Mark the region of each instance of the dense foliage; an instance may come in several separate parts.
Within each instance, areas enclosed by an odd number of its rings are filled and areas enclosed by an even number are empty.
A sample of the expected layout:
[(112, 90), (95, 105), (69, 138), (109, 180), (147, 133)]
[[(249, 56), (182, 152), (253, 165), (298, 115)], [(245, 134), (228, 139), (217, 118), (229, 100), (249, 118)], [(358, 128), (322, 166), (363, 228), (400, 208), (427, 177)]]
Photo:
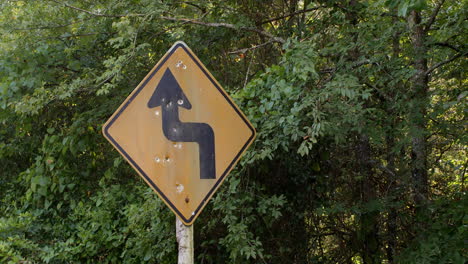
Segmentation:
[(236, 101), (258, 130), (256, 141), (195, 223), (195, 263), (466, 263), (467, 216), (466, 173), (467, 165), (467, 59), (467, 2), (452, 0), (263, 0), (127, 0), (67, 1), (2, 0), (0, 8), (0, 263), (175, 263), (177, 256), (174, 215), (100, 134), (103, 123), (175, 41), (182, 40), (189, 45)]

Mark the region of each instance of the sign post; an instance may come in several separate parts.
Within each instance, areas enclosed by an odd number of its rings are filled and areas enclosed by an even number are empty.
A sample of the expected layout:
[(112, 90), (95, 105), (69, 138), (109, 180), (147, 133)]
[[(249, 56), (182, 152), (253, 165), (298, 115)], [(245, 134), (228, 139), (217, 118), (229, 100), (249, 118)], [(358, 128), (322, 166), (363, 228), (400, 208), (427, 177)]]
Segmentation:
[(210, 199), (239, 160), (241, 156), (254, 140), (256, 131), (242, 112), (202, 63), (184, 42), (176, 42), (125, 100), (103, 126), (103, 133), (106, 138), (177, 216), (177, 234), (181, 233), (179, 247), (182, 251), (188, 248), (193, 260), (193, 241), (186, 237), (193, 237), (193, 228), (179, 228), (179, 220), (186, 226), (192, 225)]
[(176, 215), (176, 237), (178, 245), (178, 264), (194, 264), (194, 254), (193, 229), (193, 225), (189, 226), (185, 226)]

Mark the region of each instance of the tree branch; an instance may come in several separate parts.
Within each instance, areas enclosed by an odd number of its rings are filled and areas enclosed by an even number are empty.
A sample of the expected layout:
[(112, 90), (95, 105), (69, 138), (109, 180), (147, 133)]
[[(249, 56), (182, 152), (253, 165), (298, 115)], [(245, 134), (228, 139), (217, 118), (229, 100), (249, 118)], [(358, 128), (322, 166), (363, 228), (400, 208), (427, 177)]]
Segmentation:
[(429, 31), (433, 23), (434, 23), (437, 16), (441, 8), (445, 1), (446, 0), (441, 0), (435, 8), (431, 16), (427, 22), (424, 27), (424, 31), (426, 32)]
[(466, 53), (460, 53), (456, 55), (451, 58), (444, 61), (438, 63), (434, 65), (425, 72), (425, 75), (429, 75), (430, 74), (436, 69), (442, 66), (455, 60), (460, 57), (465, 56), (468, 54), (468, 52), (464, 52)]
[(40, 26), (32, 28), (15, 28), (12, 30), (19, 31), (23, 31), (36, 30), (53, 29), (65, 27), (78, 23), (83, 22), (88, 20), (90, 19), (85, 19), (87, 20), (82, 20), (74, 21), (70, 23), (61, 25), (41, 26)]
[(375, 165), (376, 166), (384, 172), (388, 174), (394, 178), (396, 178), (397, 177), (394, 172), (387, 167), (382, 164), (379, 162), (375, 160), (371, 160), (368, 162), (372, 165)]
[(251, 59), (248, 66), (245, 79), (243, 87), (244, 90), (247, 84), (250, 70), (254, 57), (254, 53), (253, 51), (251, 58)]
[(179, 22), (177, 21), (193, 24), (206, 26), (213, 27), (220, 27), (227, 28), (235, 30), (241, 30), (253, 32), (271, 39), (272, 42), (285, 43), (285, 41), (283, 38), (277, 37), (268, 32), (252, 27), (236, 27), (235, 25), (227, 23), (214, 23), (204, 22), (197, 20), (185, 18), (178, 18), (163, 16), (159, 17), (165, 20), (174, 21)]
[(318, 10), (318, 9), (326, 7), (327, 6), (317, 6), (319, 7), (315, 7), (307, 9), (301, 10), (291, 13), (285, 15), (270, 19), (260, 22), (260, 24), (264, 24), (275, 21), (287, 18), (293, 16), (305, 13), (312, 11)]
[(446, 47), (458, 52), (460, 52), (462, 51), (458, 48), (448, 43), (444, 42), (437, 42), (432, 45), (434, 45), (444, 47)]
[(233, 51), (229, 52), (228, 53), (228, 54), (232, 54), (245, 53), (249, 51), (254, 50), (261, 47), (265, 46), (273, 42), (274, 41), (270, 41), (257, 45), (253, 46), (249, 48), (246, 48)]
[[(180, 22), (184, 22), (192, 24), (207, 26), (212, 27), (222, 27), (237, 30), (243, 30), (253, 32), (271, 39), (273, 42), (284, 43), (286, 42), (283, 38), (277, 37), (268, 32), (262, 30), (257, 28), (251, 27), (236, 27), (235, 25), (227, 23), (213, 23), (203, 22), (198, 20), (185, 18), (180, 18), (161, 16), (158, 18), (165, 20)], [(70, 5), (64, 2), (61, 2), (57, 0), (49, 0), (51, 1), (65, 6), (72, 9), (89, 14), (94, 16), (103, 17), (121, 17), (136, 16), (140, 17), (143, 16), (147, 16), (147, 14), (125, 14), (127, 15), (119, 14), (105, 14), (97, 13)]]
[(72, 35), (66, 36), (60, 36), (56, 38), (59, 38), (66, 39), (82, 37), (91, 36), (101, 34), (108, 34), (108, 32), (91, 32), (89, 33), (85, 33)]
[(201, 6), (191, 2), (183, 2), (183, 3), (194, 7), (198, 9), (203, 13), (207, 13), (207, 9), (205, 7), (201, 7)]
[(146, 16), (146, 14), (107, 14), (97, 13), (70, 5), (68, 3), (59, 1), (57, 0), (49, 0), (51, 1), (65, 6), (69, 8), (95, 16), (102, 17), (120, 17), (139, 16)]

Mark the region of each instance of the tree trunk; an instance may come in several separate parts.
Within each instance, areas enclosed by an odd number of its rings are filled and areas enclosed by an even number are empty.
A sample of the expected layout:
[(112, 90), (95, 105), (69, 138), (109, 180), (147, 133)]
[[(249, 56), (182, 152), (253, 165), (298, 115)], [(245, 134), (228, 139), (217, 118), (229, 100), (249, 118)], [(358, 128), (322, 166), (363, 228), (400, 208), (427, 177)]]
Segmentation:
[[(392, 202), (396, 202), (395, 199), (398, 194), (396, 190), (397, 182), (395, 164), (395, 154), (393, 150), (395, 146), (395, 134), (394, 132), (396, 125), (395, 111), (393, 110), (394, 96), (392, 93), (386, 103), (386, 113), (391, 119), (388, 124), (390, 129), (386, 137), (386, 153), (387, 167), (391, 173), (386, 173), (386, 182), (389, 187), (390, 196), (393, 197)], [(397, 218), (398, 214), (396, 208), (390, 206), (386, 223), (388, 240), (386, 250), (386, 256), (389, 264), (393, 264), (396, 255), (397, 239)], [(401, 51), (400, 44), (400, 32), (395, 32), (392, 41), (393, 58), (397, 59)], [(396, 85), (395, 89), (398, 93), (403, 90), (403, 86), (401, 82)], [(395, 16), (392, 21), (397, 24), (397, 19)]]
[[(386, 223), (387, 227), (387, 231), (388, 241), (386, 249), (386, 253), (387, 259), (389, 264), (394, 264), (394, 257), (396, 256), (397, 238), (397, 210), (393, 206), (390, 207)], [(396, 173), (395, 166), (395, 156), (392, 150), (395, 145), (395, 139), (393, 134), (391, 134), (386, 137), (387, 149), (387, 155), (386, 159), (388, 164), (387, 167), (393, 175), (387, 172), (387, 185), (392, 186), (394, 190), (397, 183), (395, 177)], [(396, 191), (392, 191), (390, 195), (392, 196), (396, 195)], [(396, 202), (393, 198), (391, 202)], [(392, 126), (393, 129), (393, 123)]]
[(410, 129), (412, 142), (411, 163), (412, 178), (414, 189), (414, 199), (416, 207), (420, 209), (423, 207), (428, 197), (427, 151), (426, 128), (426, 116), (427, 106), (429, 102), (428, 93), (428, 78), (426, 74), (427, 68), (427, 51), (425, 45), (425, 41), (426, 33), (421, 22), (420, 12), (411, 11), (408, 20), (413, 47), (414, 57), (413, 61), (416, 72), (411, 81), (411, 86), (412, 103), (409, 115), (410, 121)]
[[(379, 223), (379, 211), (373, 211), (371, 212), (364, 212), (359, 219), (359, 230), (357, 230), (357, 234), (358, 244), (364, 264), (380, 264), (380, 248), (378, 239)], [(357, 158), (360, 179), (357, 180), (358, 186), (357, 190), (362, 204), (366, 204), (373, 200), (377, 199), (377, 192), (372, 179), (373, 177), (373, 172), (371, 164), (371, 148), (368, 135), (364, 131), (358, 134), (356, 160)], [(350, 24), (357, 28), (359, 26), (358, 13), (359, 4), (357, 0), (350, 0), (349, 5), (349, 12), (346, 13), (346, 18)], [(360, 52), (357, 46), (348, 52), (349, 59), (353, 62), (356, 62), (359, 58)], [(355, 44), (358, 40), (358, 35), (353, 33), (352, 40)]]
[[(378, 237), (379, 226), (378, 225), (379, 211), (372, 211), (370, 212), (365, 212), (360, 216), (358, 238), (361, 249), (363, 262), (365, 264), (375, 264), (380, 263), (380, 253)], [(361, 178), (360, 183), (361, 187), (360, 192), (362, 203), (366, 204), (377, 198), (376, 188), (373, 183), (372, 176), (373, 178), (373, 173), (371, 165), (371, 149), (368, 136), (366, 135), (360, 135), (358, 140), (357, 157), (360, 175)]]

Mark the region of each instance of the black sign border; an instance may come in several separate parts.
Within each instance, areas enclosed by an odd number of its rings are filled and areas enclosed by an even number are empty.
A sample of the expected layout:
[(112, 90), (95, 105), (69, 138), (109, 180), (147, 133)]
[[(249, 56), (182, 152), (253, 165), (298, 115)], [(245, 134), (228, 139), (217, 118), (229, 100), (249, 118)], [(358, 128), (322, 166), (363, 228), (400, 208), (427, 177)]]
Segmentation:
[[(207, 71), (194, 56), (190, 50), (182, 43), (178, 43), (173, 46), (169, 52), (164, 58), (132, 95), (128, 98), (123, 106), (119, 110), (117, 114), (113, 116), (108, 124), (104, 128), (104, 133), (113, 144), (137, 170), (157, 192), (182, 220), (186, 223), (191, 223), (195, 217), (204, 206), (207, 201), (222, 182), (234, 165), (239, 159), (241, 155), (254, 139), (256, 133), (254, 128), (247, 120), (223, 89), (216, 82)], [(229, 103), (251, 131), (251, 135), (244, 145), (219, 178), (211, 189), (203, 199), (201, 203), (192, 214), (190, 218), (185, 218), (181, 212), (177, 208), (164, 194), (158, 187), (129, 155), (115, 140), (109, 133), (109, 129), (130, 104), (147, 84), (161, 68), (164, 64), (175, 52), (179, 48), (183, 48), (186, 52), (202, 71), (205, 75)]]

